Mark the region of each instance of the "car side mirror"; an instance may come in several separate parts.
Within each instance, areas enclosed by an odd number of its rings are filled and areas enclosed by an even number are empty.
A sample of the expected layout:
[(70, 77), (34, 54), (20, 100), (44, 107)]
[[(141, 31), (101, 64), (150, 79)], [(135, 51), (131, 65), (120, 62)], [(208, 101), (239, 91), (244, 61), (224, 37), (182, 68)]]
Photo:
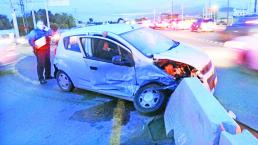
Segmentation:
[(115, 55), (117, 56), (112, 57), (112, 63), (117, 65), (121, 65), (122, 63), (122, 59), (120, 55)]
[(112, 63), (116, 65), (126, 66), (131, 67), (135, 64), (134, 63), (127, 59), (126, 58), (124, 59), (119, 55), (115, 56), (112, 58)]

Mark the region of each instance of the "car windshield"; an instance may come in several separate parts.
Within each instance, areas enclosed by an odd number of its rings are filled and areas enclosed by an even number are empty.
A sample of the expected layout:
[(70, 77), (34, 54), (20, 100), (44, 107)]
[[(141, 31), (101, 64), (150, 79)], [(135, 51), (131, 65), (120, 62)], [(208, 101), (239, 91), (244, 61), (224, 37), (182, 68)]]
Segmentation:
[(135, 47), (145, 55), (150, 57), (151, 56), (154, 54), (156, 54), (161, 53), (174, 48), (178, 46), (179, 44), (178, 42), (174, 41), (159, 33), (153, 30), (146, 28), (139, 28), (141, 29), (136, 29), (136, 30), (121, 34), (121, 38), (122, 37), (128, 42)]

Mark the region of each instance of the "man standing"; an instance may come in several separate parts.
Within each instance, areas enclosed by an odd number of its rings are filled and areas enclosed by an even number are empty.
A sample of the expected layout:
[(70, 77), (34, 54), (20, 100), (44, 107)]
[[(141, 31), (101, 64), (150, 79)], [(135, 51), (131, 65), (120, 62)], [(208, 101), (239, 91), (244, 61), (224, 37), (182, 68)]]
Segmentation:
[[(33, 47), (33, 51), (37, 59), (37, 71), (38, 77), (40, 84), (44, 84), (47, 83), (46, 79), (52, 79), (51, 72), (50, 52), (50, 42), (51, 30), (47, 27), (44, 24), (41, 20), (37, 22), (37, 28), (31, 31), (28, 37), (29, 37), (29, 44)], [(45, 74), (43, 77), (43, 73), (45, 72)]]

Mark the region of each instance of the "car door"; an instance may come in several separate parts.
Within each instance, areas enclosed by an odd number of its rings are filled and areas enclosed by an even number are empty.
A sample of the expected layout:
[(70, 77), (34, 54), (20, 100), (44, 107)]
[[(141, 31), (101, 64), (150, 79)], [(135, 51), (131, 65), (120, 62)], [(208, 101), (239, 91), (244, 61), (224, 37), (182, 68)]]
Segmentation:
[(81, 44), (79, 40), (79, 36), (68, 36), (63, 39), (65, 50), (66, 55), (63, 56), (68, 57), (64, 59), (67, 65), (68, 70), (65, 70), (71, 78), (75, 86), (81, 88), (88, 88), (90, 85), (90, 81), (88, 77), (84, 77), (86, 76), (84, 75), (89, 73), (89, 69), (84, 63), (84, 55), (83, 50), (81, 46)]
[[(125, 97), (132, 96), (135, 91), (136, 78), (135, 77), (135, 71), (133, 59), (131, 52), (125, 47), (117, 42), (113, 41), (113, 40), (97, 36), (93, 36), (86, 38), (89, 43), (88, 48), (85, 49), (86, 55), (85, 62), (90, 70), (90, 77), (91, 83), (95, 90), (109, 94), (114, 94)], [(112, 62), (112, 58), (122, 58), (120, 59), (127, 62), (122, 64)]]

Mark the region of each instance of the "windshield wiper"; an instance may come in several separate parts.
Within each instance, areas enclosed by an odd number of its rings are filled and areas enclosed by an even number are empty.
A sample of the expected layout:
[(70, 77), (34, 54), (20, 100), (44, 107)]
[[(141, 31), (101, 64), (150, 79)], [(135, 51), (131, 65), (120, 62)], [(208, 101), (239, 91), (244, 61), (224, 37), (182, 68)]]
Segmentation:
[(174, 43), (168, 50), (170, 50), (178, 46), (179, 44), (180, 46), (180, 42), (179, 42), (172, 40)]

